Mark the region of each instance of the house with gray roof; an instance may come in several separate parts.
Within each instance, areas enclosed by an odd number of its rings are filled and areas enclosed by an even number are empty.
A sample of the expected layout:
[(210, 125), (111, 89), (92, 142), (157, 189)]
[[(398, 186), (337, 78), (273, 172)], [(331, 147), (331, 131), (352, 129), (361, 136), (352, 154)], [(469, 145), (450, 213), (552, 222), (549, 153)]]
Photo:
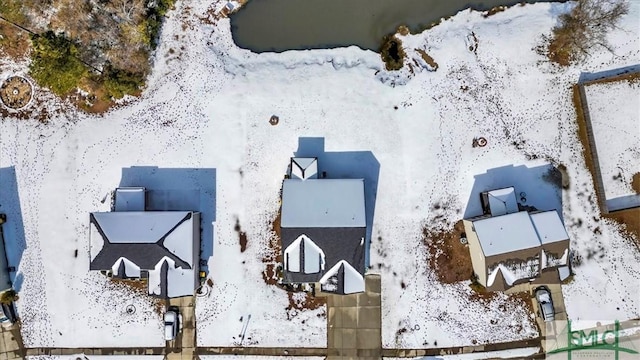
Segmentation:
[(479, 283), (489, 290), (505, 290), (515, 285), (526, 282), (537, 283), (558, 283), (569, 275), (569, 238), (557, 210), (540, 211), (517, 203), (516, 193), (514, 187), (509, 187), (480, 193), (483, 214), (463, 220), (474, 272)]
[(366, 218), (365, 214), (364, 179), (333, 179), (319, 178), (317, 158), (293, 158), (291, 160), (287, 179), (283, 181), (282, 198), (281, 231), (283, 262), (283, 282), (291, 284), (318, 283), (323, 291), (341, 294), (355, 293), (364, 291)]
[(90, 270), (103, 271), (114, 277), (129, 279), (142, 279), (148, 281), (148, 294), (166, 298), (170, 298), (193, 295), (194, 291), (198, 285), (198, 266), (200, 243), (200, 213), (195, 211), (145, 211), (145, 188), (120, 188), (116, 190), (114, 212), (95, 212), (90, 214)]

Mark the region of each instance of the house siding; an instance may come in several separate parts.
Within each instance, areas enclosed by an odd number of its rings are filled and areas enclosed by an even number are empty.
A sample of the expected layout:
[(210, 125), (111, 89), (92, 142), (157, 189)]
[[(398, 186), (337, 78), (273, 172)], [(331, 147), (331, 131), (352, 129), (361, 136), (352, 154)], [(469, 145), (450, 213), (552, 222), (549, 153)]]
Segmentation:
[(200, 257), (201, 239), (202, 235), (201, 228), (201, 212), (192, 212), (193, 224), (193, 260), (192, 267), (194, 270), (194, 288), (197, 288), (199, 285)]
[(472, 264), (474, 272), (478, 277), (478, 282), (484, 286), (486, 286), (487, 280), (487, 268), (485, 264), (485, 258), (480, 245), (477, 235), (473, 229), (473, 225), (471, 221), (465, 219), (463, 222), (468, 242), (470, 254), (472, 260)]

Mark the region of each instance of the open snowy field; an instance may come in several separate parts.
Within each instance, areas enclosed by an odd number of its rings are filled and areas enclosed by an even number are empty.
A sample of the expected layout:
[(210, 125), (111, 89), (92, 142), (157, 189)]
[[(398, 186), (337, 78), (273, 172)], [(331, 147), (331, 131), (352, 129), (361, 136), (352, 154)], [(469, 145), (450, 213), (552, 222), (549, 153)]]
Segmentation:
[(640, 206), (640, 196), (632, 188), (632, 177), (636, 174), (640, 174), (640, 82), (623, 80), (614, 82), (598, 83), (587, 86), (585, 88), (593, 132), (595, 139), (607, 206), (610, 211), (638, 206)]
[[(326, 346), (325, 307), (310, 311), (286, 310), (290, 303), (287, 293), (262, 281), (263, 259), (279, 204), (279, 191), (288, 160), (296, 152), (327, 152), (351, 161), (354, 166), (338, 169), (334, 176), (365, 177), (375, 197), (370, 264), (382, 277), (383, 346), (413, 348), (438, 347), (523, 339), (537, 336), (537, 329), (526, 307), (514, 307), (502, 294), (487, 302), (471, 301), (469, 284), (442, 285), (428, 267), (428, 254), (422, 240), (423, 227), (447, 229), (463, 216), (478, 174), (515, 164), (534, 169), (547, 163), (564, 164), (571, 179), (570, 188), (562, 193), (562, 210), (573, 250), (583, 258), (571, 283), (562, 288), (569, 318), (627, 319), (640, 316), (640, 255), (621, 234), (619, 225), (600, 219), (591, 178), (583, 159), (569, 90), (583, 71), (597, 71), (640, 63), (639, 18), (640, 4), (636, 1), (611, 40), (616, 56), (602, 50), (581, 66), (557, 69), (532, 50), (571, 4), (540, 4), (515, 7), (485, 19), (479, 13), (464, 11), (423, 34), (402, 37), (408, 54), (424, 65), (414, 48), (425, 49), (440, 66), (433, 73), (418, 65), (393, 74), (384, 70), (378, 54), (354, 48), (257, 54), (234, 47), (228, 19), (212, 25), (201, 22), (210, 4), (183, 0), (165, 23), (152, 77), (142, 97), (99, 117), (66, 110), (68, 106), (46, 95), (34, 106), (51, 114), (48, 124), (10, 118), (0, 121), (0, 168), (16, 173), (13, 182), (0, 176), (0, 211), (7, 212), (17, 235), (20, 285), (19, 309), (23, 320), (23, 336), (27, 346), (162, 346), (161, 322), (150, 300), (130, 290), (110, 287), (101, 275), (88, 273), (88, 212), (108, 210), (107, 194), (120, 184), (124, 168), (135, 166), (215, 169), (215, 211), (212, 236), (202, 239), (213, 252), (207, 264), (213, 289), (196, 301), (197, 343), (203, 346), (235, 346), (246, 322), (245, 346)], [(0, 78), (26, 71), (26, 64), (0, 64)], [(247, 234), (247, 249), (241, 252), (235, 223)], [(486, 147), (472, 148), (472, 140), (480, 135), (489, 141)], [(528, 197), (534, 201), (538, 184), (526, 183)], [(372, 160), (379, 165), (359, 173), (361, 162)], [(138, 309), (132, 316), (123, 313), (129, 303)], [(281, 118), (277, 127), (268, 123), (270, 115)], [(477, 50), (469, 50), (476, 37)]]

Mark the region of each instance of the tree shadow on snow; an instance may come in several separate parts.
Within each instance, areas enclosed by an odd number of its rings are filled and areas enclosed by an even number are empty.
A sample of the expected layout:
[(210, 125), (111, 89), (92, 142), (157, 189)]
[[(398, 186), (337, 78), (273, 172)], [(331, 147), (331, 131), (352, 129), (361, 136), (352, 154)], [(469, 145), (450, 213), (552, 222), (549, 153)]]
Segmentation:
[(480, 193), (486, 191), (509, 187), (514, 187), (517, 201), (521, 205), (532, 206), (541, 211), (556, 210), (562, 219), (562, 176), (559, 170), (549, 164), (529, 168), (524, 165), (515, 166), (511, 165), (490, 169), (483, 173), (474, 176), (475, 181), (465, 210), (464, 217), (466, 219), (483, 214)]
[(371, 237), (378, 183), (380, 167), (379, 163), (371, 151), (359, 151), (325, 152), (325, 139), (321, 137), (300, 137), (298, 143), (298, 149), (294, 152), (294, 156), (299, 157), (317, 157), (318, 161), (318, 174), (320, 177), (324, 176), (329, 179), (338, 179), (342, 178), (353, 179), (364, 179), (366, 230), (365, 263), (365, 268), (369, 267)]
[[(6, 252), (6, 258), (8, 266), (11, 270), (9, 273), (14, 289), (18, 292), (20, 291), (23, 277), (21, 273), (17, 273), (22, 257), (23, 253), (27, 246), (25, 238), (23, 221), (15, 166), (0, 168), (0, 213), (6, 214), (6, 222), (2, 225), (2, 236), (4, 240), (4, 248)], [(0, 256), (4, 256), (3, 249), (0, 249)], [(1, 263), (5, 259), (0, 259)], [(2, 245), (0, 240), (0, 247)]]
[(207, 262), (213, 254), (213, 241), (214, 237), (213, 224), (216, 219), (216, 169), (208, 168), (159, 168), (155, 166), (136, 166), (128, 168), (123, 168), (119, 187), (145, 187), (147, 191), (147, 200), (146, 211), (199, 211), (201, 215), (201, 221), (200, 270), (208, 272)]

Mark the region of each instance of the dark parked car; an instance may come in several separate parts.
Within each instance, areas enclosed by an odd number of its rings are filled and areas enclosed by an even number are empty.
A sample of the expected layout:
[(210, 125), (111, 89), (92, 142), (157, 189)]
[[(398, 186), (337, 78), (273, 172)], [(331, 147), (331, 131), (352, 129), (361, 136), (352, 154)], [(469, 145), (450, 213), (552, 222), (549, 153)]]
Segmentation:
[(549, 322), (554, 320), (555, 316), (553, 304), (550, 292), (548, 288), (542, 286), (535, 289), (535, 294), (539, 309), (539, 314), (545, 322)]

